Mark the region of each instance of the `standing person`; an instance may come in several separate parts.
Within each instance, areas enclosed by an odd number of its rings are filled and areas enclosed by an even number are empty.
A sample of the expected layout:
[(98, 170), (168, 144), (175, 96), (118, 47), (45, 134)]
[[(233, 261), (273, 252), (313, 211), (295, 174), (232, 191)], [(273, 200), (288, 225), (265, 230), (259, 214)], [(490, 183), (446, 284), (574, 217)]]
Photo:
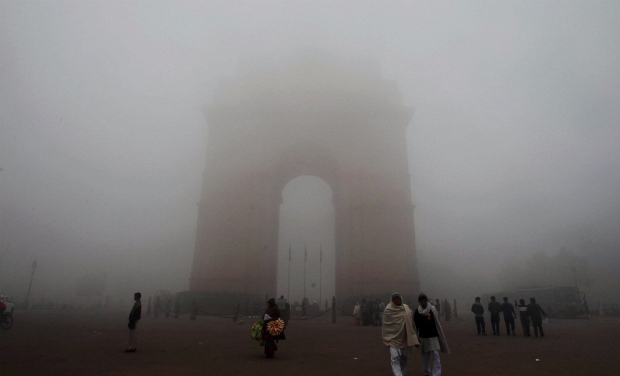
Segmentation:
[(527, 307), (527, 311), (532, 321), (534, 329), (535, 338), (537, 338), (540, 330), (540, 336), (544, 338), (544, 334), (542, 326), (542, 315), (547, 316), (541, 306), (537, 304), (535, 298), (530, 298), (530, 303)]
[(411, 354), (413, 346), (419, 347), (419, 343), (413, 325), (413, 313), (407, 305), (402, 303), (402, 296), (397, 292), (392, 295), (391, 302), (385, 307), (382, 330), (382, 339), (385, 346), (389, 347), (393, 374), (396, 376), (404, 376), (406, 373), (407, 359)]
[(356, 303), (353, 310), (354, 323), (356, 326), (360, 326), (361, 322), (361, 306), (359, 302), (356, 302)]
[(141, 318), (141, 293), (137, 291), (134, 295), (134, 300), (135, 302), (130, 313), (129, 318), (128, 328), (130, 329), (129, 338), (129, 343), (128, 347), (123, 351), (127, 353), (136, 352), (137, 348), (136, 343), (136, 333), (137, 323)]
[(377, 312), (377, 308), (374, 301), (373, 300), (369, 300), (368, 304), (369, 308), (369, 322), (374, 326), (378, 325), (375, 319), (375, 313)]
[(277, 304), (279, 311), (280, 309), (280, 314), (282, 317), (282, 321), (284, 321), (284, 325), (288, 325), (288, 322), (290, 314), (287, 309), (287, 306), (290, 307), (287, 300), (285, 298), (284, 300), (284, 295), (280, 295), (280, 297), (276, 302), (276, 306)]
[(441, 304), (439, 299), (436, 299), (435, 302), (435, 308), (438, 314), (437, 313), (437, 318), (439, 321), (441, 314), (442, 310), (441, 309)]
[(484, 313), (484, 309), (481, 303), (480, 302), (480, 297), (476, 297), (475, 302), (472, 306), (471, 310), (475, 315), (475, 319), (478, 335), (482, 334), (486, 336), (485, 329)]
[(515, 323), (516, 315), (514, 306), (508, 302), (508, 297), (503, 297), (503, 302), (500, 307), (504, 317), (504, 320), (507, 332), (507, 335), (510, 335), (512, 329), (513, 336), (516, 336), (515, 329)]
[(491, 296), (491, 301), (488, 305), (488, 309), (491, 315), (491, 321), (493, 333), (493, 335), (500, 335), (499, 327), (500, 321), (500, 312), (501, 310), (500, 303), (496, 301), (496, 300), (495, 296)]
[(530, 337), (531, 336), (530, 331), (530, 317), (528, 311), (527, 306), (525, 303), (524, 299), (520, 299), (518, 307), (519, 314), (524, 336), (526, 337)]
[(274, 336), (268, 332), (268, 323), (276, 320), (280, 319), (281, 315), (280, 311), (276, 303), (275, 299), (272, 298), (267, 301), (267, 307), (264, 313), (263, 319), (262, 336), (264, 343), (265, 350), (265, 354), (267, 358), (273, 358), (277, 349), (277, 342), (280, 336)]
[(361, 311), (362, 320), (362, 324), (363, 326), (367, 326), (369, 323), (369, 309), (368, 304), (366, 301), (366, 299), (363, 299), (362, 302), (360, 309)]
[(309, 302), (307, 298), (304, 297), (302, 300), (302, 317), (305, 317), (307, 313), (307, 307)]
[(383, 303), (381, 299), (378, 299), (379, 321), (379, 325), (383, 326), (383, 321), (384, 313), (386, 306), (384, 302)]
[[(445, 353), (449, 353), (449, 349), (443, 331), (439, 322), (439, 314), (435, 307), (428, 303), (428, 299), (426, 295), (421, 293), (418, 299), (419, 305), (414, 314), (414, 321), (420, 342), (420, 348), (423, 360), (424, 375), (441, 376), (441, 366), (439, 354), (439, 350)], [(432, 354), (433, 360), (432, 372), (429, 366), (429, 361)]]

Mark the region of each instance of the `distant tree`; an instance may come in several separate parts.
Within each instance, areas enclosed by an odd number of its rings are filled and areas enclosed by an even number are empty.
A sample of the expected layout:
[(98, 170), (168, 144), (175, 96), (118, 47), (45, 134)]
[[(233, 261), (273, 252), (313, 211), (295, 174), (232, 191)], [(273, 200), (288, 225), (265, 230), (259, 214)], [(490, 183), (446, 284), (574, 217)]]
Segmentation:
[(503, 289), (510, 290), (518, 288), (550, 286), (570, 286), (577, 285), (581, 287), (589, 287), (593, 281), (592, 272), (589, 267), (588, 261), (585, 257), (577, 255), (564, 249), (552, 256), (548, 256), (545, 252), (540, 251), (535, 253), (529, 258), (521, 261), (511, 258), (505, 261), (500, 270), (500, 281)]

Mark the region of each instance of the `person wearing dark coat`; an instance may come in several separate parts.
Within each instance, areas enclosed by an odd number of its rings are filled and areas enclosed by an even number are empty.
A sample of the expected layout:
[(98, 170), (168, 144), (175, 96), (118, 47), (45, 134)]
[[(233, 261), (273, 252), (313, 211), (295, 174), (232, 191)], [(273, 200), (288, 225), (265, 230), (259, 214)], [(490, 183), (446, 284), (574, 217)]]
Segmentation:
[(477, 328), (478, 335), (482, 334), (486, 336), (485, 329), (484, 313), (484, 309), (481, 303), (480, 302), (480, 297), (476, 297), (475, 302), (472, 306), (471, 310), (475, 315), (475, 320)]
[(493, 333), (493, 335), (500, 335), (499, 326), (500, 328), (500, 312), (501, 310), (500, 303), (496, 301), (495, 296), (491, 296), (491, 302), (489, 302), (488, 307), (491, 317), (491, 322)]
[(137, 348), (136, 343), (136, 333), (137, 323), (141, 318), (141, 293), (137, 292), (134, 295), (135, 302), (130, 313), (129, 318), (128, 328), (130, 329), (129, 338), (129, 344), (127, 348), (124, 352), (129, 353), (136, 352)]
[(370, 323), (370, 319), (369, 306), (365, 299), (363, 299), (362, 302), (360, 309), (361, 311), (362, 321), (362, 325), (367, 327)]
[(535, 298), (530, 298), (530, 303), (527, 307), (527, 311), (532, 322), (534, 329), (535, 338), (537, 338), (540, 330), (540, 336), (544, 338), (544, 334), (542, 326), (542, 315), (547, 316), (541, 306), (537, 304)]
[(265, 350), (265, 354), (267, 358), (273, 358), (277, 349), (278, 336), (271, 335), (267, 329), (269, 322), (275, 321), (281, 318), (281, 313), (278, 307), (274, 298), (268, 299), (268, 306), (265, 311), (263, 318), (264, 324), (263, 322), (262, 336), (264, 343)]
[(520, 299), (518, 307), (519, 314), (524, 336), (526, 337), (530, 337), (531, 336), (530, 331), (530, 317), (528, 311), (528, 307), (525, 303), (524, 299)]
[(503, 297), (503, 302), (500, 307), (504, 317), (504, 320), (507, 332), (507, 335), (510, 335), (512, 329), (513, 336), (516, 336), (515, 329), (515, 323), (516, 315), (514, 306), (508, 302), (508, 297)]

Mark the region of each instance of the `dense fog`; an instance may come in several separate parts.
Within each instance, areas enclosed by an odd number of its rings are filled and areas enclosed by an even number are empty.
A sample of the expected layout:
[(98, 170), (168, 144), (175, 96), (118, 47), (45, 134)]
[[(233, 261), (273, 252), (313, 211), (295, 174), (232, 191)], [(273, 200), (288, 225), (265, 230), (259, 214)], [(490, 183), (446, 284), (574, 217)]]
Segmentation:
[[(253, 70), (282, 71), (295, 62), (308, 58), (375, 70), (401, 92), (403, 104), (415, 111), (406, 133), (421, 287), (432, 297), (471, 301), (475, 295), (524, 287), (577, 285), (595, 302), (617, 302), (620, 298), (620, 92), (620, 2), (471, 2), (317, 2), (63, 1), (45, 2), (0, 0), (0, 293), (23, 301), (37, 260), (30, 301), (71, 301), (87, 287), (128, 303), (136, 290), (148, 296), (161, 289), (176, 292), (188, 289), (209, 130), (202, 109), (213, 100), (217, 87)], [(317, 177), (303, 176), (290, 181), (284, 189), (280, 216), (277, 294), (289, 295), (287, 259), (291, 247), (290, 300), (303, 298), (304, 247), (307, 253), (306, 288), (310, 300), (331, 298), (334, 293), (334, 217), (331, 186)]]

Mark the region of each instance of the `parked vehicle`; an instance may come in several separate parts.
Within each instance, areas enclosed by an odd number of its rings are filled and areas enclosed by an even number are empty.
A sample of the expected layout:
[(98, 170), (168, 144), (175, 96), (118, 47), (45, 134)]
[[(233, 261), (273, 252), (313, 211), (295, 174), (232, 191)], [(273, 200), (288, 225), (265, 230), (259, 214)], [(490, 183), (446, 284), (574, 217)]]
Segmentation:
[(8, 314), (12, 315), (14, 311), (14, 306), (15, 306), (11, 298), (5, 295), (0, 295), (0, 300), (1, 300), (5, 303), (6, 307), (6, 309), (5, 313)]

